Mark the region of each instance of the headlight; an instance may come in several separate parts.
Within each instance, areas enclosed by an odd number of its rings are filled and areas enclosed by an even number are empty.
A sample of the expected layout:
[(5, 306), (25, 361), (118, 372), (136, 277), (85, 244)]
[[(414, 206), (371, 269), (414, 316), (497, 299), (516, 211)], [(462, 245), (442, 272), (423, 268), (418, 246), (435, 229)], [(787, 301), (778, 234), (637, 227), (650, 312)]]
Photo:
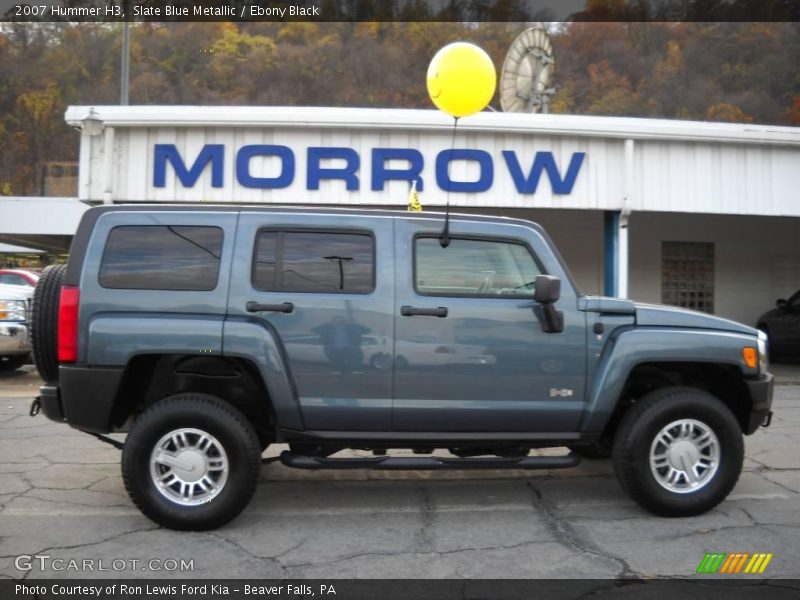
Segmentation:
[(768, 341), (767, 334), (760, 330), (759, 329), (757, 342), (759, 359), (759, 373), (763, 374), (767, 372), (768, 364)]
[(24, 301), (16, 300), (0, 300), (0, 321), (26, 321), (26, 304)]

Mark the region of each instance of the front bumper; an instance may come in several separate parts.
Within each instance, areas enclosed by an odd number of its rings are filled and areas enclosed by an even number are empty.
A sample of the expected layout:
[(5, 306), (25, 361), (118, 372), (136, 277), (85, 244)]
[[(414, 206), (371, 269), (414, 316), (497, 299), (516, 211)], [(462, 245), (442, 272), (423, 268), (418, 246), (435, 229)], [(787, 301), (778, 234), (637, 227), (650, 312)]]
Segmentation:
[(4, 356), (26, 354), (31, 351), (31, 345), (28, 326), (24, 323), (12, 322), (0, 322), (0, 355)]
[(767, 421), (767, 418), (771, 416), (771, 408), (773, 393), (774, 379), (772, 374), (767, 373), (757, 379), (746, 381), (750, 394), (752, 406), (745, 433), (749, 435), (756, 431), (758, 427)]

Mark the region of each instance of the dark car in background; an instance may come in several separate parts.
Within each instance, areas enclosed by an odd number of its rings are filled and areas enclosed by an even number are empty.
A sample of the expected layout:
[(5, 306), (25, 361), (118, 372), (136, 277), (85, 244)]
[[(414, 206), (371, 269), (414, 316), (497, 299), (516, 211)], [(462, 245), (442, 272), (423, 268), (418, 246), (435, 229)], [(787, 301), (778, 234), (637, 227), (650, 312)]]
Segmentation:
[(777, 299), (775, 308), (765, 313), (758, 319), (757, 328), (765, 332), (768, 336), (770, 360), (777, 361), (787, 358), (800, 358), (800, 289), (788, 299)]

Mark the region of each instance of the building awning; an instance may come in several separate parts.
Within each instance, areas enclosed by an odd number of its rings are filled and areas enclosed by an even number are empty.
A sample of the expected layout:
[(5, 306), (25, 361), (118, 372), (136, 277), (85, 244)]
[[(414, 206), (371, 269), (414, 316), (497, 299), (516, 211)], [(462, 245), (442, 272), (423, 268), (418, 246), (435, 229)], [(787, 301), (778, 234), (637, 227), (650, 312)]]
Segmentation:
[(43, 250), (35, 249), (9, 244), (0, 243), (0, 254), (42, 254), (45, 252)]

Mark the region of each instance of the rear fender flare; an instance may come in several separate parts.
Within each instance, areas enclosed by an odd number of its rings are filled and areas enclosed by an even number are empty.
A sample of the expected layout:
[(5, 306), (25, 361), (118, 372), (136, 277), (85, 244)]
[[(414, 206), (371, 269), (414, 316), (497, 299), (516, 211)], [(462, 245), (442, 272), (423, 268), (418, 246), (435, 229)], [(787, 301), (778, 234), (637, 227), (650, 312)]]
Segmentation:
[(296, 389), (290, 370), (284, 347), (277, 332), (269, 324), (245, 317), (227, 317), (223, 325), (223, 356), (241, 358), (252, 361), (258, 369), (269, 394), (277, 425), (283, 428), (302, 430), (304, 426)]

